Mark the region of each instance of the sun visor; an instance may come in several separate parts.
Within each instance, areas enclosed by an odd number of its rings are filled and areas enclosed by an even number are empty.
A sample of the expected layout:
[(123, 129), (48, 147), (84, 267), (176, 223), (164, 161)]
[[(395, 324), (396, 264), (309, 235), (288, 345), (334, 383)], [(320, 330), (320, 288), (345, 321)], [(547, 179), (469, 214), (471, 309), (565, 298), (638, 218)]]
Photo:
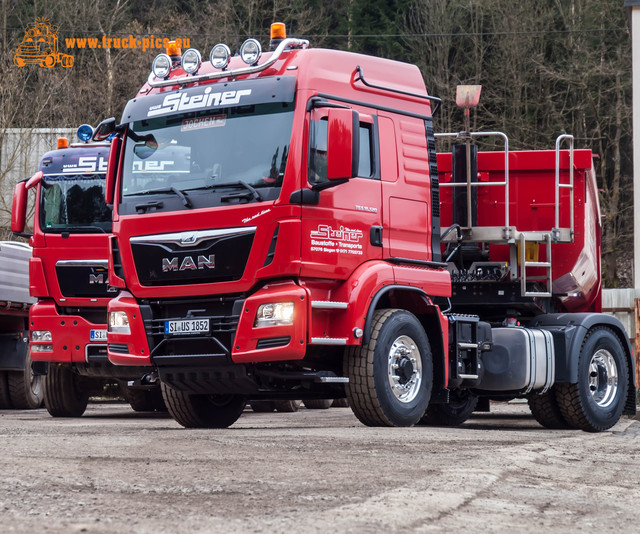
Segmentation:
[(185, 113), (206, 110), (267, 103), (280, 102), (290, 103), (294, 101), (296, 77), (291, 76), (282, 76), (259, 79), (210, 84), (140, 97), (131, 100), (127, 103), (120, 123), (127, 123), (169, 115), (175, 113)]

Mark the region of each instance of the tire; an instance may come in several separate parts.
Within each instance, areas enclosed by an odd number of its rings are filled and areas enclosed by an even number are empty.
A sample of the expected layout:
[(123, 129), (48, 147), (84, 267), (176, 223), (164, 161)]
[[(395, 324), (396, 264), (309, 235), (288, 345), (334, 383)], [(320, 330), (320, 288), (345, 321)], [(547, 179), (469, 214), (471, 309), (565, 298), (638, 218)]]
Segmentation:
[(333, 400), (332, 407), (336, 407), (347, 408), (349, 407), (349, 403), (347, 398), (339, 398)]
[(257, 400), (253, 401), (250, 401), (250, 405), (253, 411), (257, 413), (268, 413), (273, 412), (276, 408), (274, 401), (264, 400)]
[(603, 326), (592, 328), (582, 343), (578, 360), (578, 384), (560, 383), (555, 386), (557, 402), (562, 416), (571, 427), (592, 432), (604, 431), (615, 425), (623, 412), (628, 390), (628, 368), (625, 351), (619, 339), (611, 329)]
[(554, 386), (545, 393), (540, 395), (530, 395), (528, 398), (529, 407), (534, 418), (544, 427), (550, 429), (569, 429), (571, 427), (564, 418), (561, 412), (556, 396), (556, 386)]
[(280, 412), (289, 413), (297, 412), (301, 404), (301, 400), (275, 400), (274, 403), (276, 411)]
[(302, 401), (307, 409), (327, 409), (333, 404), (333, 399), (307, 399)]
[(11, 409), (12, 407), (9, 390), (7, 372), (4, 371), (0, 371), (0, 409)]
[(30, 350), (27, 351), (25, 362), (25, 369), (22, 371), (12, 371), (7, 373), (8, 384), (11, 403), (15, 409), (36, 409), (42, 406), (44, 398), (44, 375), (35, 375), (32, 369), (31, 363)]
[(121, 386), (125, 400), (129, 403), (132, 409), (137, 412), (152, 412), (154, 411), (163, 412), (167, 411), (161, 392), (160, 387), (155, 387), (142, 389), (136, 388), (130, 388), (125, 384)]
[(421, 419), (419, 423), (424, 425), (454, 427), (460, 425), (466, 421), (475, 410), (478, 403), (478, 397), (467, 390), (451, 390), (448, 404), (438, 404), (430, 405)]
[(51, 68), (55, 65), (56, 61), (56, 57), (51, 54), (46, 56), (44, 60), (41, 62), (41, 66), (45, 68)]
[(89, 392), (83, 383), (82, 377), (73, 372), (70, 366), (50, 364), (47, 375), (45, 375), (44, 386), (44, 400), (45, 406), (50, 415), (54, 417), (80, 417), (86, 409), (89, 397)]
[(368, 344), (349, 348), (346, 353), (344, 371), (349, 380), (346, 390), (348, 402), (357, 418), (366, 426), (411, 426), (416, 424), (425, 413), (432, 392), (433, 364), (429, 340), (422, 326), (416, 317), (407, 311), (395, 309), (376, 310), (373, 317), (371, 338)]
[(238, 395), (213, 395), (191, 394), (171, 388), (162, 383), (161, 387), (163, 397), (169, 413), (178, 423), (187, 428), (225, 428), (231, 426), (241, 415), (246, 404), (245, 397)]

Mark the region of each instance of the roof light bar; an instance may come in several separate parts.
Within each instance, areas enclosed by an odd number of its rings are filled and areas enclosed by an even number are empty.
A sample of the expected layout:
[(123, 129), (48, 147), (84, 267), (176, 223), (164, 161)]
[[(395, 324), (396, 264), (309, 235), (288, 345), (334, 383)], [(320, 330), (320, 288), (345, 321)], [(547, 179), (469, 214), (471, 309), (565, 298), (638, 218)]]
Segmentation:
[(228, 71), (220, 71), (192, 76), (183, 76), (170, 79), (154, 79), (154, 73), (149, 74), (148, 83), (152, 88), (170, 86), (222, 78), (239, 76), (259, 72), (266, 69), (275, 63), (280, 57), (285, 50), (302, 49), (309, 47), (309, 41), (305, 39), (287, 38), (280, 43), (267, 61), (259, 65), (253, 65), (235, 69)]

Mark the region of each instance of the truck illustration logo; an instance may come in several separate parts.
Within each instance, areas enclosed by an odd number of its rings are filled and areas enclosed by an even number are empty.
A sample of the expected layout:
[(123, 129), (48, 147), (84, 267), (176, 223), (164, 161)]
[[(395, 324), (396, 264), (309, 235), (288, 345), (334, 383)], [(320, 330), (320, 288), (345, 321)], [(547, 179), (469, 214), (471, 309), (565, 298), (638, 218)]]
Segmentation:
[(53, 26), (48, 18), (37, 18), (35, 22), (28, 23), (25, 29), (25, 33), (21, 43), (15, 53), (13, 60), (15, 65), (19, 67), (23, 67), (28, 64), (35, 64), (45, 68), (51, 68), (60, 63), (62, 67), (69, 68), (73, 66), (74, 60), (73, 56), (59, 52), (58, 26)]

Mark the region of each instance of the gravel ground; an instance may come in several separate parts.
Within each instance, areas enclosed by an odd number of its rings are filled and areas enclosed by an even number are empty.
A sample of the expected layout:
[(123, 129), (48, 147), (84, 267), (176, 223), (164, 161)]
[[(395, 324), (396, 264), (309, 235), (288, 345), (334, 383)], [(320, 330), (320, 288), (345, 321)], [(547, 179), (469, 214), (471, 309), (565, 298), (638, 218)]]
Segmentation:
[(544, 430), (530, 415), (526, 404), (493, 404), (491, 414), (477, 414), (459, 428), (367, 428), (358, 422), (347, 407), (261, 415), (248, 410), (229, 430), (185, 430), (166, 415), (133, 413), (126, 404), (92, 404), (82, 418), (53, 420), (46, 411), (0, 411), (0, 529), (4, 532), (44, 533), (283, 532), (451, 532), (462, 529), (471, 532), (528, 532), (535, 528), (549, 533), (592, 530), (617, 532), (638, 530), (640, 422), (625, 418), (608, 433)]

